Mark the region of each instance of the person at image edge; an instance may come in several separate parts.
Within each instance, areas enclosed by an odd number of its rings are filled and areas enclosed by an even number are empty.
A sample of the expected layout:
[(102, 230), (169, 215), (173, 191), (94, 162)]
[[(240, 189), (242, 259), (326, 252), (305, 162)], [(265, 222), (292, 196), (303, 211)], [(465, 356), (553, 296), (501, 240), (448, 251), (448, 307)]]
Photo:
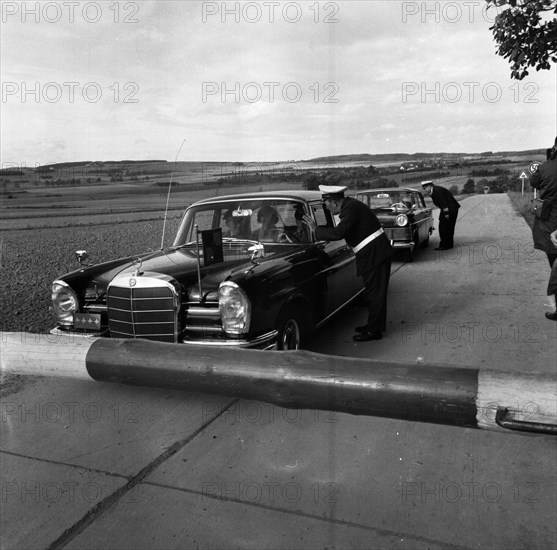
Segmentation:
[[(557, 292), (557, 281), (555, 264), (557, 264), (557, 238), (555, 237), (557, 228), (557, 136), (553, 147), (547, 150), (547, 160), (539, 166), (530, 179), (531, 186), (539, 192), (534, 211), (535, 215), (532, 229), (534, 248), (545, 252), (550, 266), (552, 269), (547, 293), (554, 306)], [(557, 321), (557, 311), (544, 313), (546, 317), (551, 320)]]
[(338, 215), (341, 220), (336, 227), (318, 227), (313, 219), (306, 215), (302, 219), (314, 233), (317, 240), (338, 240), (345, 239), (347, 243), (355, 251), (357, 275), (362, 277), (365, 288), (362, 297), (368, 308), (368, 319), (366, 324), (355, 328), (357, 334), (352, 337), (356, 341), (380, 340), (386, 328), (387, 296), (390, 275), (391, 259), (394, 251), (376, 216), (364, 203), (353, 198), (344, 196), (346, 186), (323, 186), (319, 187), (324, 204), (333, 216)]

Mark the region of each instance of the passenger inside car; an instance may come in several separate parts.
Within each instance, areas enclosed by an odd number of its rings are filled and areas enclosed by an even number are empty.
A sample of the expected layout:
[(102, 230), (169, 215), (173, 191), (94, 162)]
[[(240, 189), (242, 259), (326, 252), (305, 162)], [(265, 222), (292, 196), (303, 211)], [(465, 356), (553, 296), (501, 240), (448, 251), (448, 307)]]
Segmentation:
[(294, 208), (295, 213), (296, 229), (292, 233), (293, 241), (301, 243), (305, 243), (309, 242), (307, 230), (307, 226), (303, 222), (304, 210), (302, 204), (296, 204)]
[(281, 233), (280, 229), (275, 226), (279, 220), (278, 214), (275, 208), (271, 205), (264, 205), (259, 210), (257, 214), (257, 222), (261, 224), (260, 228), (253, 233), (252, 238), (258, 241), (277, 242)]

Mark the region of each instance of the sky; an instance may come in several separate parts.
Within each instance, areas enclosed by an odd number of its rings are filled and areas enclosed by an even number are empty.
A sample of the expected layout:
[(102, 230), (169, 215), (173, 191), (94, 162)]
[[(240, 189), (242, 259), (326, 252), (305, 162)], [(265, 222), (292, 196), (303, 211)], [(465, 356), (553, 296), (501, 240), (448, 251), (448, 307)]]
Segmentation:
[(555, 139), (557, 114), (556, 70), (532, 72), (522, 81), (511, 80), (509, 62), (497, 55), (490, 27), (498, 9), (486, 10), (486, 1), (402, 2), (396, 0), (320, 1), (199, 2), (186, 0), (126, 1), (38, 1), (17, 2), (1, 0), (0, 66), (2, 87), (0, 109), (1, 167), (32, 166), (57, 162), (162, 159), (172, 161), (282, 161), (345, 154), (471, 152), (549, 148)]

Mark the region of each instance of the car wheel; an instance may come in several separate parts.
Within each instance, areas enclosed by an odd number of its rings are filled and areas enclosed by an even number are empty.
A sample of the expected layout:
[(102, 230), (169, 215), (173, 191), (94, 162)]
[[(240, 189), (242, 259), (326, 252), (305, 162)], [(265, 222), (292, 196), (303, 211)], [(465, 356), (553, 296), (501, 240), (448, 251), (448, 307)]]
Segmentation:
[(301, 348), (304, 336), (304, 324), (301, 316), (297, 309), (297, 308), (288, 305), (280, 315), (277, 324), (278, 335), (277, 346), (278, 350), (296, 350)]
[(430, 236), (429, 232), (428, 232), (426, 237), (425, 238), (420, 244), (420, 245), (422, 248), (426, 248), (429, 246)]

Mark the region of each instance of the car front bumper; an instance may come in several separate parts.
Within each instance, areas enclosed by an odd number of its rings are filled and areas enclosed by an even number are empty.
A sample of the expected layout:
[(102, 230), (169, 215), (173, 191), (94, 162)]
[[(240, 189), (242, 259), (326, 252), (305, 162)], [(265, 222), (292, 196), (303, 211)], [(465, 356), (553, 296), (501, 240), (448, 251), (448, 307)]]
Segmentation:
[[(269, 332), (250, 339), (227, 339), (207, 338), (185, 339), (179, 342), (187, 345), (212, 346), (227, 348), (233, 347), (240, 348), (268, 350), (276, 348), (278, 336), (278, 331), (273, 330)], [(98, 338), (103, 337), (110, 338), (106, 332), (102, 333), (98, 331), (92, 332), (67, 330), (58, 326), (50, 330), (50, 334), (58, 336), (88, 338)]]
[(408, 242), (396, 241), (391, 241), (391, 246), (396, 249), (403, 249), (414, 248), (415, 244), (413, 241)]

